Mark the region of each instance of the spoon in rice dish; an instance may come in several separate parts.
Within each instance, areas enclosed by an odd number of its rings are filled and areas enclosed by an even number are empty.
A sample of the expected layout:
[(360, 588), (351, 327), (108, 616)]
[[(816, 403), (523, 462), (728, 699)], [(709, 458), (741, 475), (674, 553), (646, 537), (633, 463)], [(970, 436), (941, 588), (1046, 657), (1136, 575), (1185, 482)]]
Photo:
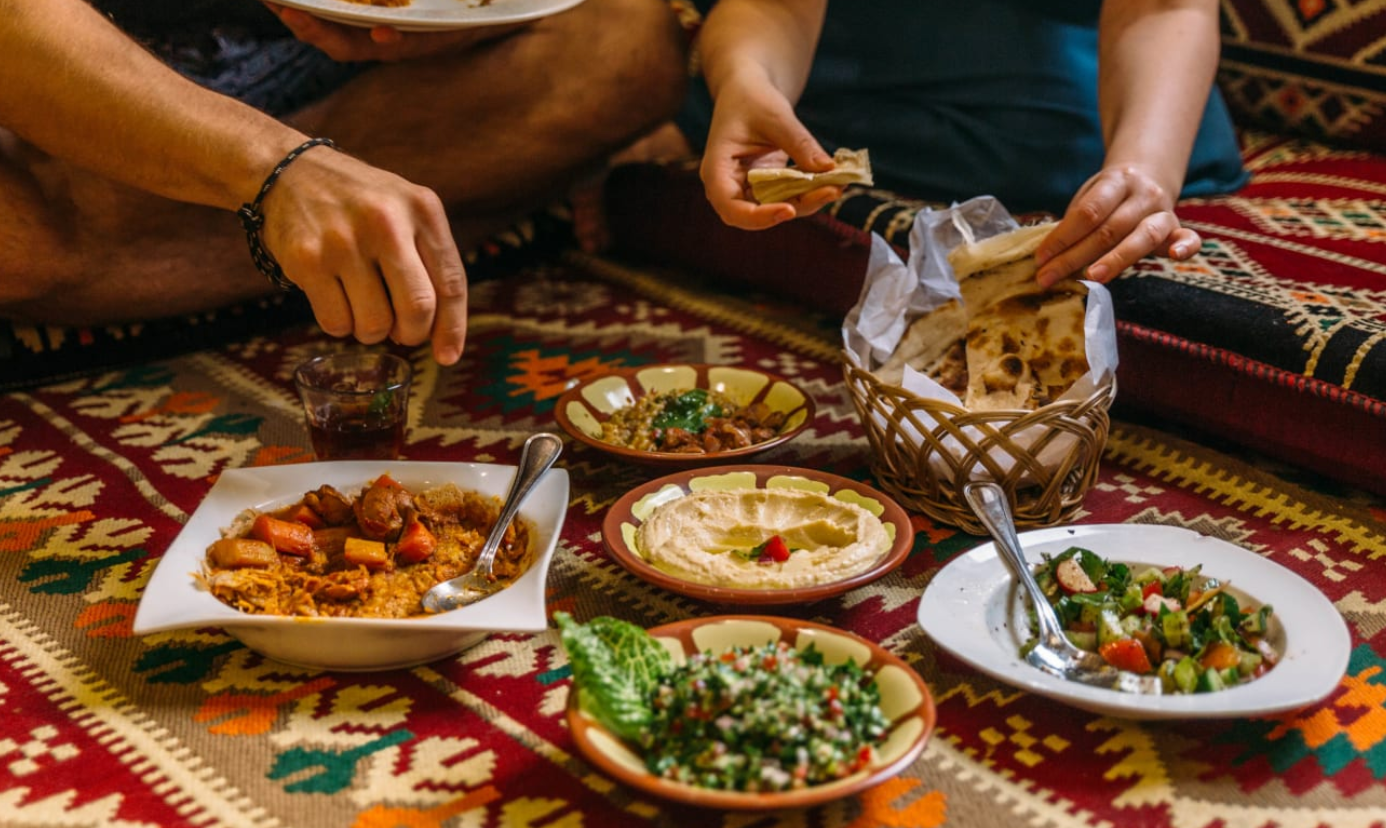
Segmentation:
[(506, 531), (514, 518), (521, 504), (544, 474), (551, 468), (562, 450), (562, 440), (554, 434), (541, 432), (530, 437), (525, 441), (516, 472), (502, 508), (473, 569), (465, 574), (437, 584), (428, 590), (422, 598), (423, 609), (431, 613), (440, 613), (466, 606), (487, 597), (504, 586), (493, 578), (492, 571), (494, 560)]
[(1120, 670), (1106, 662), (1101, 655), (1078, 648), (1065, 635), (1057, 615), (1030, 570), (1019, 542), (1005, 491), (995, 483), (969, 483), (963, 490), (968, 503), (992, 536), (1002, 559), (1006, 562), (1030, 597), (1038, 629), (1038, 640), (1024, 657), (1029, 664), (1061, 679), (1128, 693), (1162, 695), (1163, 685), (1158, 677)]

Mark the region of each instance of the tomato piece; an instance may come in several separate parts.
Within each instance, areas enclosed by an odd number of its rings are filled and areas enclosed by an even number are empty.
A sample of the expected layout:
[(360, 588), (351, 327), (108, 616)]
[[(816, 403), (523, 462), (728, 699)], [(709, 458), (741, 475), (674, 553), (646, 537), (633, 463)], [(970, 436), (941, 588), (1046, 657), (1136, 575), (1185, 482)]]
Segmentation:
[(410, 563), (416, 563), (426, 559), (432, 554), (437, 545), (437, 539), (429, 529), (419, 520), (411, 520), (405, 527), (395, 546), (395, 552), (398, 557)]
[(864, 745), (859, 748), (850, 768), (850, 772), (856, 772), (866, 767), (870, 764), (872, 757), (872, 750), (870, 746)]
[(1236, 647), (1223, 641), (1216, 641), (1209, 645), (1200, 659), (1200, 663), (1206, 668), (1222, 670), (1238, 666), (1241, 660), (1241, 655)]
[(1151, 672), (1152, 668), (1150, 660), (1145, 648), (1139, 641), (1133, 638), (1122, 638), (1105, 643), (1099, 647), (1099, 654), (1110, 664), (1119, 669), (1140, 674), (1146, 674)]
[(303, 557), (311, 556), (314, 546), (313, 530), (306, 524), (279, 519), (266, 514), (259, 514), (251, 526), (251, 536), (269, 544), (278, 552)]
[(1157, 580), (1153, 580), (1146, 584), (1142, 591), (1141, 596), (1143, 602), (1152, 595), (1162, 595), (1163, 583)]
[(782, 562), (787, 561), (790, 557), (791, 551), (782, 537), (778, 535), (773, 535), (766, 543), (764, 551), (764, 555), (776, 562)]

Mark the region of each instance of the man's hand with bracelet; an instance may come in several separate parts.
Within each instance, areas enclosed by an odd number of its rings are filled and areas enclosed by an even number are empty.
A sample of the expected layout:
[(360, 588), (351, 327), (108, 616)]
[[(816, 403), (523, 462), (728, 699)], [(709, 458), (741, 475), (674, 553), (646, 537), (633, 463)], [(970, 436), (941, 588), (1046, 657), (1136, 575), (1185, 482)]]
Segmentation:
[(327, 146), (303, 151), (288, 164), (261, 200), (259, 240), (288, 279), (305, 292), (320, 326), (333, 336), (352, 336), (367, 345), (389, 339), (402, 345), (417, 345), (431, 339), (434, 358), (442, 365), (454, 364), (461, 355), (466, 336), (467, 292), (466, 274), (442, 204), (435, 192)]

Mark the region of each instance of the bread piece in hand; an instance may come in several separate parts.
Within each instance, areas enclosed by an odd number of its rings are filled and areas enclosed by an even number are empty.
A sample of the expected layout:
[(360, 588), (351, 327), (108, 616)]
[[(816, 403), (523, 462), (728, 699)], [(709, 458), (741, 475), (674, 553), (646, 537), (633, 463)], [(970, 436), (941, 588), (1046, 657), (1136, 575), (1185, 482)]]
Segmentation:
[(820, 187), (829, 186), (845, 186), (851, 184), (871, 185), (873, 181), (870, 166), (868, 149), (854, 150), (840, 148), (834, 154), (835, 168), (829, 171), (818, 173), (809, 172), (790, 167), (778, 168), (755, 168), (748, 171), (748, 178), (754, 199), (761, 204), (784, 202)]

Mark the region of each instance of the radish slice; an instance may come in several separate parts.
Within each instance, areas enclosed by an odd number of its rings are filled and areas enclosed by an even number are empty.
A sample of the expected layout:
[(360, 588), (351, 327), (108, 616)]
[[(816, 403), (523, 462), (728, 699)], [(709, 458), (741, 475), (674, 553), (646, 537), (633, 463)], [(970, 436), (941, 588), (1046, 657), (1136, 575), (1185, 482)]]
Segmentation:
[(1070, 594), (1079, 593), (1090, 593), (1097, 592), (1098, 588), (1081, 566), (1075, 557), (1070, 557), (1059, 563), (1055, 569), (1055, 578), (1063, 589)]

